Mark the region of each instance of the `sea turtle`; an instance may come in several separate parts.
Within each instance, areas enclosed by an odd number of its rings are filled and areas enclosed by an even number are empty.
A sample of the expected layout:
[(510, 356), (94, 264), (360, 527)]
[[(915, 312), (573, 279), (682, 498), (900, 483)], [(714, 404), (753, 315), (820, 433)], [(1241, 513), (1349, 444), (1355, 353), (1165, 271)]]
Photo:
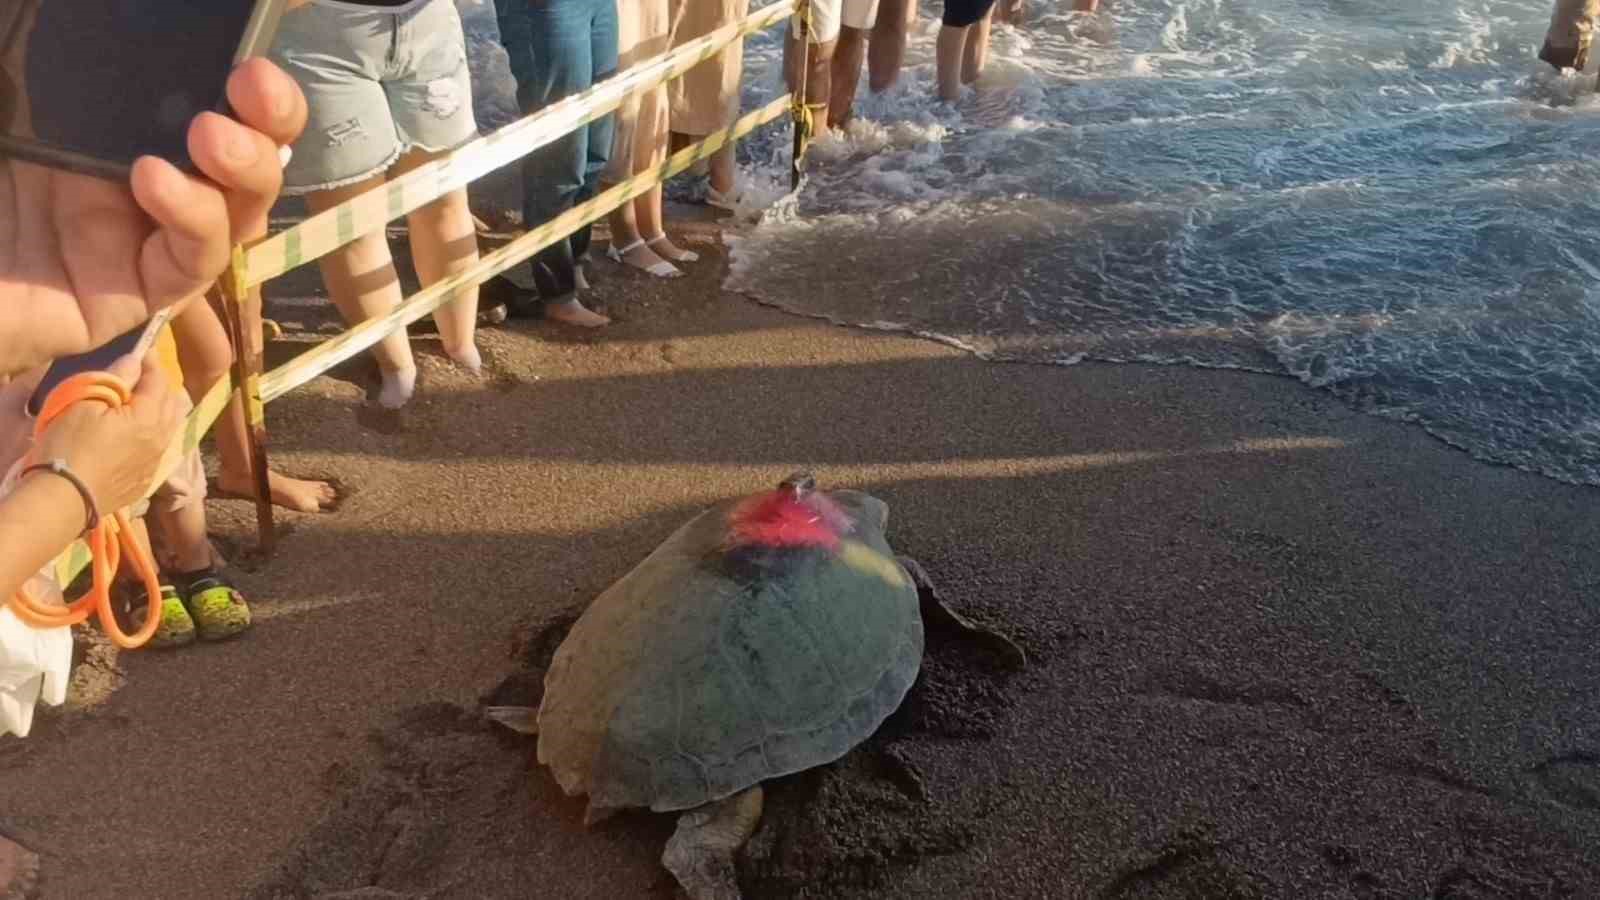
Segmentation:
[(661, 859), (694, 900), (738, 898), (733, 856), (750, 836), (762, 812), (761, 782), (838, 760), (873, 733), (903, 700), (919, 673), (924, 645), (924, 614), (1001, 644), (1019, 660), (1022, 652), (1001, 636), (983, 631), (942, 606), (931, 590), (919, 591), (920, 566), (896, 557), (885, 539), (888, 505), (871, 495), (851, 490), (818, 491), (813, 476), (797, 472), (772, 491), (721, 503), (694, 517), (590, 605), (557, 649), (546, 675), (540, 708), (489, 707), (488, 716), (516, 730), (538, 734), (538, 756), (566, 793), (588, 795), (587, 823), (624, 808), (645, 807), (658, 812), (684, 811)]

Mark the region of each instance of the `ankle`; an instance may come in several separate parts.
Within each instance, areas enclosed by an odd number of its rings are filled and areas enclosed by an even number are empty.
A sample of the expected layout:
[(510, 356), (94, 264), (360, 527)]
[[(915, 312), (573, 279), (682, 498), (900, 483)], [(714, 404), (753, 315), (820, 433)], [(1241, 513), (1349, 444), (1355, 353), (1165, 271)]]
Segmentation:
[(388, 371), (380, 369), (381, 385), (378, 397), (379, 404), (388, 409), (397, 409), (403, 406), (414, 396), (417, 374), (415, 368)]

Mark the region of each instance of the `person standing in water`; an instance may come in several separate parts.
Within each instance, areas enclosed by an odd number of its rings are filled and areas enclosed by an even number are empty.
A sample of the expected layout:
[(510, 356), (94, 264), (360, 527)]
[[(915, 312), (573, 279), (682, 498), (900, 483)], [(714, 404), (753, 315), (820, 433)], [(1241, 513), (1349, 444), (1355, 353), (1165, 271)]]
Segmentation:
[[(823, 137), (836, 117), (830, 114), (830, 105), (835, 95), (834, 84), (835, 54), (840, 44), (841, 32), (846, 30), (855, 32), (854, 44), (859, 45), (877, 21), (879, 0), (814, 0), (810, 5), (809, 31), (798, 12), (792, 19), (790, 32), (785, 42), (785, 73), (790, 90), (798, 90), (803, 69), (805, 88), (804, 101), (812, 116), (813, 138)], [(858, 51), (854, 58), (854, 68), (848, 72), (849, 95), (852, 99), (859, 72), (860, 58)], [(808, 45), (802, 48), (801, 37), (803, 31)]]
[(1540, 59), (1559, 70), (1569, 68), (1581, 71), (1585, 68), (1597, 21), (1600, 17), (1600, 0), (1556, 0), (1549, 28), (1539, 55)]
[[(976, 82), (986, 68), (992, 21), (998, 21), (1016, 26), (1021, 24), (1023, 13), (1023, 0), (967, 0), (946, 0), (942, 25), (937, 41), (937, 71), (936, 88), (940, 99), (950, 103), (959, 99), (962, 86)], [(1099, 0), (1074, 0), (1073, 9), (1080, 12), (1093, 12), (1099, 9)]]
[(850, 120), (864, 58), (869, 74), (869, 88), (874, 95), (888, 91), (897, 81), (902, 68), (910, 30), (918, 15), (916, 0), (880, 0), (875, 22), (866, 27), (842, 26), (833, 58), (828, 123), (830, 127), (841, 128)]
[(996, 0), (946, 0), (941, 26), (936, 45), (936, 88), (940, 99), (949, 103), (959, 99), (962, 86), (974, 83), (986, 66), (992, 17)]

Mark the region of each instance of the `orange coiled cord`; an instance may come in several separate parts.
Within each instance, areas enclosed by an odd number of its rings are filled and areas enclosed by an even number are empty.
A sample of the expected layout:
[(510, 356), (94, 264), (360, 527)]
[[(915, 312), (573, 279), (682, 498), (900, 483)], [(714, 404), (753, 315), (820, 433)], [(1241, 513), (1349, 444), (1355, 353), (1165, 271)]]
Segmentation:
[[(92, 586), (82, 598), (63, 607), (44, 605), (20, 590), (10, 599), (11, 608), (24, 623), (40, 628), (71, 626), (85, 621), (93, 611), (97, 614), (102, 628), (114, 643), (125, 649), (137, 648), (148, 642), (159, 627), (162, 601), (156, 565), (144, 548), (135, 540), (125, 511), (118, 510), (112, 515), (104, 515), (87, 535), (92, 561)], [(37, 419), (34, 435), (37, 441), (54, 420), (73, 405), (82, 402), (100, 402), (115, 410), (131, 402), (131, 389), (123, 382), (108, 372), (81, 373), (65, 381), (50, 393)], [(111, 598), (112, 583), (125, 549), (144, 583), (149, 596), (148, 614), (142, 627), (133, 636), (123, 632), (115, 619)]]

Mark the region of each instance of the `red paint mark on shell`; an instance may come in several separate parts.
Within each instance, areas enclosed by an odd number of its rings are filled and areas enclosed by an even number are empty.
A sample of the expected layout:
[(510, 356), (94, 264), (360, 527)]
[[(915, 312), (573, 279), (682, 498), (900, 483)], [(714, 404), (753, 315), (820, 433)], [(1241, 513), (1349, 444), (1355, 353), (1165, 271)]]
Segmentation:
[(797, 500), (789, 491), (779, 490), (749, 498), (733, 509), (729, 516), (728, 544), (732, 546), (799, 547), (818, 546), (832, 549), (838, 546), (841, 536), (852, 530), (851, 519), (839, 506), (820, 493), (810, 493)]

